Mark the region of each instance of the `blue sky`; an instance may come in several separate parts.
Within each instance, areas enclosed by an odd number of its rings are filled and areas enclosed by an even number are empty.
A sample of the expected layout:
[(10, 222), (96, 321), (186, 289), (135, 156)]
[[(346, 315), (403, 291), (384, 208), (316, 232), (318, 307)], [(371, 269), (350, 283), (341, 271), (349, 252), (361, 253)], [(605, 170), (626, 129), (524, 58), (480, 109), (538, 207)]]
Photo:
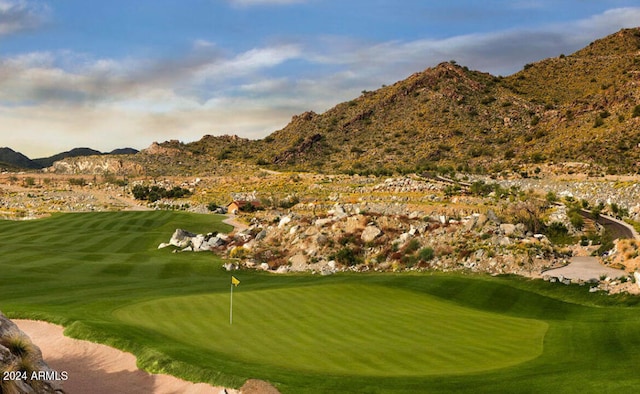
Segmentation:
[(0, 146), (8, 146), (33, 158), (46, 156), (81, 146), (107, 151), (121, 147), (145, 148), (153, 142), (175, 139), (190, 143), (206, 134), (235, 134), (249, 138), (261, 138), (285, 126), (294, 115), (310, 110), (321, 113), (341, 102), (360, 96), (361, 90), (374, 90), (444, 61), (455, 60), (458, 64), (497, 75), (511, 75), (528, 63), (576, 51), (593, 41), (627, 27), (640, 26), (640, 1), (616, 0), (543, 0), (483, 1), (459, 0), (437, 1), (397, 0), (125, 0), (96, 1), (76, 0), (41, 1), (33, 0), (0, 0)]

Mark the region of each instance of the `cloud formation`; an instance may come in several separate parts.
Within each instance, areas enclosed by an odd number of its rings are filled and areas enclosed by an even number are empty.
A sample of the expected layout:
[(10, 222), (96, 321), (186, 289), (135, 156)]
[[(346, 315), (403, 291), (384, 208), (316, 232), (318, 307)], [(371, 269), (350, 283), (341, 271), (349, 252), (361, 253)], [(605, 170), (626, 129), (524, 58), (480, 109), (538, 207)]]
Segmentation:
[(3, 36), (25, 30), (35, 29), (44, 22), (48, 15), (48, 10), (46, 6), (38, 6), (23, 0), (0, 0), (0, 36)]

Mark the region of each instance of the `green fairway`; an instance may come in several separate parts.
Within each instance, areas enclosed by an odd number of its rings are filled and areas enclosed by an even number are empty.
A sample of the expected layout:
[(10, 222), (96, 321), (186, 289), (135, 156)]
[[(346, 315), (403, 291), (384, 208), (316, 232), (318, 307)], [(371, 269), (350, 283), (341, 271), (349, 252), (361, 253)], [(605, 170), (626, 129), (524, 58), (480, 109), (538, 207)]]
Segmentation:
[(223, 261), (209, 253), (172, 253), (167, 249), (157, 250), (158, 243), (166, 242), (177, 227), (197, 232), (230, 231), (219, 216), (156, 211), (104, 213), (62, 214), (45, 219), (23, 222), (0, 221), (0, 310), (13, 317), (42, 318), (68, 326), (67, 334), (116, 346), (137, 354), (140, 365), (154, 372), (168, 372), (193, 380), (238, 387), (249, 377), (271, 381), (284, 393), (361, 392), (613, 392), (634, 392), (640, 383), (636, 373), (640, 360), (640, 309), (637, 297), (590, 294), (587, 287), (567, 286), (514, 278), (496, 278), (458, 274), (409, 273), (313, 275), (275, 275), (262, 272), (242, 271), (234, 273), (242, 282), (234, 290), (234, 325), (229, 325), (230, 274), (222, 269)]

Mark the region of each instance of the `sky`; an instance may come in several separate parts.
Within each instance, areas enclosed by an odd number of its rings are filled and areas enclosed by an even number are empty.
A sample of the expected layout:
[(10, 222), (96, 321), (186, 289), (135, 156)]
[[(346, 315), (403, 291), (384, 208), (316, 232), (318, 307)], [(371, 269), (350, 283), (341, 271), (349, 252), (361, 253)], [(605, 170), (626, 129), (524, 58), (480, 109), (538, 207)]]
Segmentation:
[(603, 0), (458, 0), (436, 1), (412, 0), (57, 0), (0, 0), (0, 143), (33, 158), (48, 156), (77, 147), (88, 147), (105, 152), (124, 147), (143, 149), (155, 141), (178, 140), (191, 143), (206, 135), (234, 134), (256, 140), (284, 127), (293, 116), (309, 110), (321, 113), (341, 102), (358, 97), (363, 90), (374, 90), (451, 59), (472, 69), (504, 76), (520, 71), (526, 64), (572, 52), (623, 28), (640, 26), (640, 0)]

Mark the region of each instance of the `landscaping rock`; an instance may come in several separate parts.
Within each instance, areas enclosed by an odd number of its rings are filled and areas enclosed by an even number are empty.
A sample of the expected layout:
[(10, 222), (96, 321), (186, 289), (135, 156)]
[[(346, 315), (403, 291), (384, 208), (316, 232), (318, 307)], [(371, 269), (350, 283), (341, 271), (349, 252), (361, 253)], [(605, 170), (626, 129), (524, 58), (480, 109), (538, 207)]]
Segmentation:
[(185, 248), (191, 244), (191, 239), (197, 235), (182, 229), (176, 229), (171, 238), (169, 243), (174, 246), (181, 248)]
[(511, 236), (515, 233), (516, 229), (516, 226), (512, 224), (505, 223), (500, 225), (500, 229), (503, 233), (503, 234), (507, 236)]
[(363, 230), (361, 237), (362, 241), (367, 242), (371, 242), (383, 233), (382, 232), (381, 230), (375, 226), (369, 225)]

